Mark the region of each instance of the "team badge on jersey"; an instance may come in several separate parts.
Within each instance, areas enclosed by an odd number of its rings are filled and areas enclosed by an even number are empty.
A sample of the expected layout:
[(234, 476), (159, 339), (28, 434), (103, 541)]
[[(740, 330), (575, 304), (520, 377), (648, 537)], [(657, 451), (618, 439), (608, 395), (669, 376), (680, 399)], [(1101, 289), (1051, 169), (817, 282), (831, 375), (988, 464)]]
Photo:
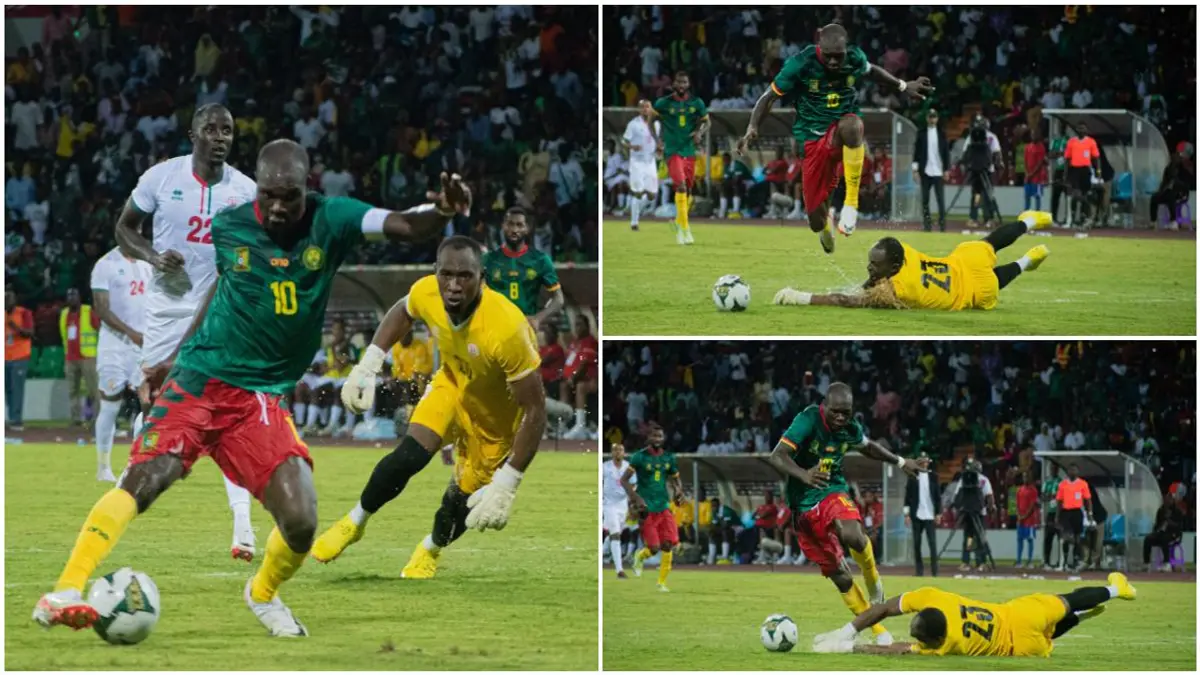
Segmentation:
[(848, 87), (852, 87), (854, 85), (855, 79), (852, 75), (847, 78), (846, 84)]
[(820, 84), (819, 80), (814, 79), (809, 81), (809, 91), (815, 93), (819, 91)]
[(501, 280), (502, 273), (501, 270), (497, 269), (493, 274), (493, 280), (497, 282)]
[(526, 275), (527, 279), (532, 280), (536, 279), (538, 275), (537, 271), (529, 267), (526, 271)]
[(235, 259), (233, 269), (236, 272), (245, 272), (250, 270), (250, 254), (249, 247), (237, 247), (235, 250)]
[(143, 441), (143, 447), (150, 449), (154, 448), (156, 446), (159, 439), (159, 434), (156, 432), (150, 432), (145, 435)]
[(311, 271), (318, 271), (323, 267), (324, 261), (324, 255), (322, 250), (316, 246), (310, 246), (304, 251), (302, 259), (304, 266)]

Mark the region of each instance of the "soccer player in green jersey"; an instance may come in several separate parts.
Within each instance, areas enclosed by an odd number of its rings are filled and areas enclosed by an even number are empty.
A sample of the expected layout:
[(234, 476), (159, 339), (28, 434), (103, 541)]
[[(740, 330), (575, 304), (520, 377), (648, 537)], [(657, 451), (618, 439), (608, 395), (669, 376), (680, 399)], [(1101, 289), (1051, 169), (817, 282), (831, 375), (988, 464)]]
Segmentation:
[(860, 117), (857, 84), (865, 77), (872, 77), (898, 90), (922, 98), (934, 89), (926, 76), (907, 82), (899, 80), (878, 66), (872, 65), (858, 46), (848, 46), (845, 28), (836, 23), (820, 29), (817, 44), (809, 46), (785, 62), (769, 87), (757, 101), (744, 136), (738, 143), (738, 153), (745, 155), (751, 143), (757, 138), (759, 126), (777, 100), (785, 98), (793, 103), (796, 114), (792, 132), (802, 156), (802, 187), (805, 207), (812, 230), (820, 234), (821, 244), (826, 253), (832, 253), (834, 246), (829, 198), (835, 190), (844, 166), (846, 182), (845, 202), (839, 218), (838, 230), (848, 237), (856, 227), (859, 192), (864, 156), (864, 126)]
[(168, 361), (146, 372), (153, 390), (170, 370), (133, 445), (128, 466), (118, 486), (101, 497), (88, 516), (54, 591), (41, 597), (32, 616), (42, 626), (66, 625), (78, 629), (90, 626), (100, 617), (82, 598), (83, 587), (133, 519), (204, 456), (209, 455), (231, 479), (258, 498), (275, 519), (261, 568), (245, 585), (245, 601), (272, 636), (300, 637), (308, 632), (278, 597), (278, 587), (296, 573), (312, 544), (318, 519), (309, 453), (280, 399), (292, 390), (319, 346), (324, 315), (334, 275), (344, 259), (368, 234), (412, 241), (438, 234), (456, 211), (469, 209), (470, 194), (458, 177), (442, 176), (443, 191), (437, 202), (394, 213), (348, 198), (327, 198), (305, 189), (309, 168), (306, 150), (291, 140), (276, 140), (262, 147), (256, 166), (257, 199), (217, 213), (210, 228), (219, 273), (183, 341)]
[[(539, 330), (540, 324), (560, 310), (564, 304), (564, 298), (553, 262), (546, 253), (532, 248), (527, 243), (530, 231), (525, 210), (519, 207), (511, 207), (506, 213), (502, 227), (505, 243), (500, 249), (489, 251), (483, 255), (484, 277), (488, 286), (514, 303), (528, 318), (535, 331)], [(549, 293), (550, 297), (547, 303), (539, 310), (540, 293), (543, 288)]]
[(653, 106), (653, 110), (662, 123), (654, 126), (663, 149), (663, 153), (675, 193), (677, 240), (679, 244), (694, 244), (688, 217), (695, 174), (695, 164), (696, 145), (700, 143), (709, 126), (708, 109), (701, 99), (690, 94), (690, 80), (687, 72), (679, 71), (674, 76), (672, 94), (658, 99)]
[[(665, 453), (663, 445), (666, 436), (661, 426), (651, 421), (647, 438), (647, 446), (629, 457), (628, 466), (621, 478), (621, 482), (636, 513), (643, 517), (641, 531), (645, 546), (635, 554), (632, 567), (635, 576), (640, 578), (645, 560), (662, 550), (657, 587), (662, 592), (668, 592), (666, 581), (672, 567), (673, 549), (679, 545), (678, 528), (670, 506), (673, 491), (675, 505), (680, 505), (684, 499), (675, 455)], [(630, 480), (636, 475), (636, 486)]]
[[(876, 566), (871, 543), (864, 530), (861, 515), (848, 494), (849, 490), (843, 470), (843, 463), (846, 452), (856, 451), (872, 459), (895, 464), (911, 476), (928, 469), (928, 460), (915, 461), (899, 458), (881, 445), (867, 438), (861, 425), (853, 419), (853, 393), (847, 384), (836, 382), (831, 384), (823, 404), (810, 406), (796, 416), (774, 449), (769, 461), (786, 477), (785, 499), (793, 514), (798, 541), (805, 556), (820, 566), (822, 574), (833, 582), (850, 611), (857, 616), (871, 605), (851, 575), (844, 559), (844, 549), (848, 549), (861, 570), (873, 604), (885, 602), (884, 588)], [(891, 644), (891, 637), (881, 625), (873, 628), (878, 644)]]

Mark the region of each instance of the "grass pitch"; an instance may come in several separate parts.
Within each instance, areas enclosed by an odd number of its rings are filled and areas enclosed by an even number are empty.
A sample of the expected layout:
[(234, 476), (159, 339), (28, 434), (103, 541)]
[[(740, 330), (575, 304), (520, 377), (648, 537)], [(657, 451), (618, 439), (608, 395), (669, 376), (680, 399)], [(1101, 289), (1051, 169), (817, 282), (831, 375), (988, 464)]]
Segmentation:
[[(503, 532), (468, 533), (443, 553), (437, 578), (430, 581), (403, 581), (398, 577), (414, 546), (427, 533), (451, 471), (436, 459), (372, 520), (365, 538), (334, 563), (322, 566), (309, 558), (281, 595), (312, 634), (301, 640), (271, 639), (241, 599), (245, 581), (257, 567), (229, 559), (231, 520), (218, 468), (208, 459), (198, 462), (191, 477), (173, 486), (148, 512), (134, 521), (97, 575), (128, 565), (152, 575), (162, 593), (163, 613), (154, 634), (140, 646), (110, 646), (90, 631), (76, 633), (60, 627), (46, 632), (29, 619), (39, 594), (51, 590), (91, 504), (110, 486), (94, 481), (94, 449), (60, 444), (8, 445), (5, 455), (5, 664), (9, 670), (595, 670), (598, 663), (596, 457), (591, 454), (545, 453), (537, 457), (518, 494), (511, 523)], [(352, 507), (374, 464), (387, 449), (318, 449), (313, 450), (322, 530)], [(256, 503), (253, 517), (261, 547), (272, 525), (269, 515)], [(119, 469), (125, 462), (124, 450), (114, 449), (113, 464)]]
[[(1039, 270), (1026, 273), (1002, 290), (996, 310), (955, 312), (846, 309), (833, 307), (777, 307), (770, 304), (775, 292), (786, 286), (813, 292), (847, 289), (866, 280), (866, 252), (885, 232), (866, 228), (849, 238), (838, 236), (835, 254), (827, 257), (805, 222), (788, 222), (785, 226), (694, 224), (695, 246), (679, 247), (667, 221), (646, 221), (639, 232), (631, 232), (626, 221), (610, 220), (604, 223), (603, 284), (603, 330), (606, 337), (686, 335), (708, 336), (975, 335), (1195, 335), (1196, 325), (1196, 243), (1190, 240), (1095, 237), (1080, 240), (1068, 235), (1023, 237), (998, 255), (1000, 264), (1014, 261), (1036, 244), (1048, 244), (1052, 254)], [(744, 313), (718, 313), (711, 300), (711, 285), (723, 274), (739, 274), (752, 288), (752, 306)], [(983, 235), (900, 232), (895, 236), (929, 255), (946, 255), (957, 245)]]
[[(619, 580), (607, 569), (603, 581), (604, 609), (604, 670), (812, 671), (835, 670), (969, 670), (1192, 671), (1196, 665), (1196, 584), (1177, 582), (1144, 582), (1135, 584), (1139, 594), (1135, 601), (1111, 600), (1102, 616), (1084, 622), (1056, 641), (1052, 659), (1031, 658), (834, 655), (812, 653), (811, 642), (814, 635), (839, 628), (852, 618), (830, 582), (815, 573), (675, 570), (669, 577), (669, 595), (655, 590), (656, 571), (648, 568), (642, 578)], [(1065, 593), (1079, 586), (1104, 584), (1096, 582), (891, 577), (883, 570), (888, 597), (929, 584), (984, 601), (1001, 602), (1033, 592)], [(790, 653), (769, 653), (760, 643), (759, 626), (772, 613), (786, 613), (798, 623), (801, 643)], [(907, 632), (910, 616), (887, 619), (885, 625), (897, 640), (911, 640)]]

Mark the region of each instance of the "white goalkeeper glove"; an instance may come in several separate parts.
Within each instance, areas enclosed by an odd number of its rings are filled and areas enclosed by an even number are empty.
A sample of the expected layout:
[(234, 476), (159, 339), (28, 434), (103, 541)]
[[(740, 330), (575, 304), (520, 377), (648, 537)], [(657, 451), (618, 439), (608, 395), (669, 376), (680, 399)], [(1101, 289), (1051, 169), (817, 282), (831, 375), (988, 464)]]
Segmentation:
[(469, 497), (467, 505), (470, 510), (465, 520), (467, 528), (483, 531), (489, 529), (502, 530), (506, 526), (518, 486), (522, 478), (522, 473), (506, 463), (494, 476), (491, 482), (478, 490)]
[(773, 304), (778, 305), (811, 305), (812, 293), (799, 291), (789, 287), (778, 291), (773, 300)]
[(359, 414), (372, 409), (376, 390), (376, 377), (384, 362), (385, 352), (377, 346), (373, 344), (368, 347), (358, 364), (354, 366), (341, 390), (341, 397), (344, 408), (350, 413)]
[(813, 642), (813, 651), (817, 653), (851, 653), (854, 649), (856, 632), (851, 624), (847, 624), (843, 628), (815, 636)]

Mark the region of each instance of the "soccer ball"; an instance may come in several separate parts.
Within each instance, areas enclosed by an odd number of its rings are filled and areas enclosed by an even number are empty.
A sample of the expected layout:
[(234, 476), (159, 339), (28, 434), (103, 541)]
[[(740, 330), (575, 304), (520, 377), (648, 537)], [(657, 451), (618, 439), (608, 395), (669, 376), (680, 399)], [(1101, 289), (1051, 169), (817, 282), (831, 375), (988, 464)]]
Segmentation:
[(160, 614), (160, 598), (158, 589), (150, 577), (144, 573), (125, 567), (98, 579), (93, 583), (88, 598), (89, 604), (96, 609), (99, 619), (92, 625), (100, 637), (112, 644), (136, 644), (147, 638), (158, 621)]
[(747, 309), (750, 302), (750, 287), (738, 275), (724, 275), (713, 285), (712, 297), (715, 305), (721, 311), (741, 312)]
[(777, 652), (787, 652), (792, 650), (798, 642), (798, 628), (794, 621), (788, 616), (783, 614), (774, 614), (766, 618), (761, 627), (760, 634), (762, 643), (768, 651)]

